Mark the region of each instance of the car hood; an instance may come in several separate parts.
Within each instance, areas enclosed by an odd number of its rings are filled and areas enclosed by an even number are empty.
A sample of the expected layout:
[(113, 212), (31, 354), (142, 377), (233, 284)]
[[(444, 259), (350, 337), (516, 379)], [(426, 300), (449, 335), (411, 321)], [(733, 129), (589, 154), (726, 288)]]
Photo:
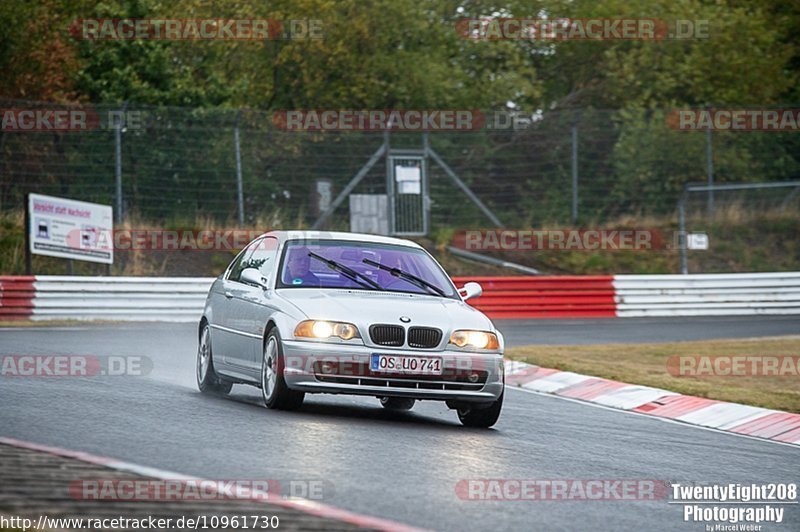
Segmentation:
[(351, 322), (361, 326), (367, 326), (376, 323), (401, 324), (400, 317), (410, 318), (409, 325), (438, 327), (447, 330), (466, 328), (495, 331), (490, 320), (479, 311), (462, 301), (434, 296), (353, 290), (325, 289), (292, 289), (279, 290), (280, 297), (293, 304), (310, 319), (332, 320)]

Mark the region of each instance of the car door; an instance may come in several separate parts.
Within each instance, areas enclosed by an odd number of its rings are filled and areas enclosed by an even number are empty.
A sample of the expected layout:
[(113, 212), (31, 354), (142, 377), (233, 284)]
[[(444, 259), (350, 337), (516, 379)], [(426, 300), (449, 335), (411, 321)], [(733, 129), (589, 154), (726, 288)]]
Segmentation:
[[(241, 290), (236, 292), (236, 300), (235, 307), (239, 312), (240, 324), (243, 330), (250, 332), (252, 336), (247, 336), (249, 357), (244, 363), (258, 375), (261, 369), (263, 331), (269, 317), (276, 309), (272, 303), (274, 292), (271, 288), (266, 290), (260, 286), (246, 285)], [(274, 277), (276, 269), (278, 242), (277, 238), (267, 236), (263, 238), (244, 262), (245, 268), (256, 268), (267, 281), (268, 286), (274, 286)]]
[(242, 258), (231, 271), (223, 285), (227, 300), (226, 326), (230, 341), (230, 348), (226, 350), (226, 363), (235, 366), (241, 371), (251, 376), (256, 376), (260, 373), (261, 345), (263, 337), (263, 329), (268, 314), (264, 305), (265, 291), (263, 287), (246, 283), (241, 280), (241, 272), (248, 268), (257, 268), (266, 279), (270, 277), (277, 253), (277, 239), (273, 237), (264, 237), (251, 242)]
[(217, 369), (223, 369), (230, 357), (228, 353), (233, 351), (235, 344), (235, 336), (229, 328), (229, 318), (231, 302), (230, 285), (228, 281), (233, 272), (239, 271), (239, 265), (243, 261), (248, 249), (243, 249), (234, 259), (223, 274), (213, 284), (211, 290), (211, 306), (213, 310), (210, 314), (210, 322), (212, 343), (215, 362), (221, 367)]
[(223, 347), (222, 359), (230, 371), (247, 375), (252, 364), (252, 344), (257, 333), (248, 328), (243, 296), (256, 288), (241, 282), (240, 277), (242, 271), (247, 268), (254, 251), (263, 239), (259, 238), (250, 243), (240, 254), (231, 266), (222, 282), (222, 287), (225, 299), (223, 312), (218, 315), (218, 322), (219, 336), (223, 337)]

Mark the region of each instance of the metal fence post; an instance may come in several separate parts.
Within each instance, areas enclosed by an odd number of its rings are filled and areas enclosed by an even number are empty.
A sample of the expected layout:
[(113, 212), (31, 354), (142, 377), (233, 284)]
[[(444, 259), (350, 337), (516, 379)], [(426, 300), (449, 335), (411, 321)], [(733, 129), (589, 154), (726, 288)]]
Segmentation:
[(115, 116), (115, 122), (114, 126), (115, 134), (115, 176), (116, 222), (121, 223), (123, 218), (122, 173), (122, 165), (121, 140), (122, 126), (121, 119), (124, 115), (127, 108), (127, 102), (125, 102), (119, 115)]
[(688, 189), (685, 186), (679, 198), (678, 205), (679, 226), (678, 241), (680, 257), (680, 264), (681, 274), (688, 275), (688, 262), (687, 251), (688, 241), (686, 232), (685, 209), (685, 200), (687, 196)]
[(572, 190), (571, 213), (571, 219), (573, 223), (577, 222), (578, 214), (578, 137), (577, 124), (579, 116), (579, 112), (576, 112), (574, 121), (571, 130), (571, 139), (572, 177)]
[(236, 171), (237, 193), (237, 201), (238, 223), (240, 228), (244, 226), (244, 211), (243, 190), (242, 171), (241, 160), (240, 143), (239, 120), (242, 111), (238, 111), (236, 117), (234, 128), (234, 139), (235, 153)]
[(30, 235), (31, 231), (30, 206), (30, 193), (25, 193), (24, 218), (25, 234), (24, 238), (25, 252), (25, 269), (26, 275), (32, 275), (32, 264)]
[[(709, 187), (713, 187), (714, 183), (714, 177), (712, 145), (711, 126), (709, 125), (706, 130), (706, 147), (707, 169), (707, 184)], [(714, 192), (713, 188), (710, 188), (708, 192), (707, 203), (707, 213), (709, 217), (713, 215), (714, 211)], [(710, 114), (712, 108), (708, 104), (707, 108)]]

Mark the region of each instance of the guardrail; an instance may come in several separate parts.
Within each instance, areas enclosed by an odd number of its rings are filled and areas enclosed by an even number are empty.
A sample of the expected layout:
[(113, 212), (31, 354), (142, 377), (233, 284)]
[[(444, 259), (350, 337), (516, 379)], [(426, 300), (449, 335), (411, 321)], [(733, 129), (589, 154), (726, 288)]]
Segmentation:
[(741, 315), (770, 314), (800, 314), (800, 272), (780, 273), (657, 275), (618, 275), (614, 278), (617, 317), (662, 316)]
[[(457, 286), (471, 280), (481, 283), (485, 293), (469, 303), (494, 318), (619, 317), (784, 314), (800, 314), (800, 272), (776, 273), (667, 275), (471, 277), (454, 277)], [(96, 277), (58, 276), (0, 276), (0, 320), (66, 320), (199, 321), (207, 291), (214, 278)]]
[(191, 278), (48, 276), (29, 277), (0, 277), (0, 319), (64, 320), (187, 321), (199, 320), (207, 293), (214, 278)]
[(568, 317), (615, 317), (615, 295), (612, 276), (560, 276), (554, 277), (532, 276), (519, 277), (457, 277), (452, 280), (459, 286), (468, 281), (477, 281), (483, 288), (483, 295), (468, 302), (492, 318), (545, 318)]
[(34, 276), (4, 276), (0, 278), (0, 320), (7, 320), (28, 319), (33, 313), (33, 300), (35, 296)]

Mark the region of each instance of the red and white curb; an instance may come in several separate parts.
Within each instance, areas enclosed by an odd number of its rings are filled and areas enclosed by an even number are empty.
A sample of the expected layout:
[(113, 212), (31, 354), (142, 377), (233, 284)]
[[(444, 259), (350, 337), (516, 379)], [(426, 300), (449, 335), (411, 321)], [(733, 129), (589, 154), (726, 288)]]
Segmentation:
[[(425, 529), (416, 528), (389, 520), (363, 515), (305, 499), (293, 497), (264, 500), (265, 504), (270, 504), (280, 507), (299, 511), (320, 517), (345, 522), (363, 528), (397, 532), (425, 532)], [(165, 480), (204, 481), (199, 478), (101, 456), (79, 451), (75, 451), (23, 441), (5, 437), (0, 437), (0, 443), (17, 447), (74, 459), (120, 471)]]
[(545, 393), (604, 406), (658, 417), (716, 430), (800, 446), (800, 415), (785, 412), (685, 395), (650, 387), (631, 384), (569, 372), (545, 368), (516, 361), (506, 361), (506, 386), (539, 393)]

